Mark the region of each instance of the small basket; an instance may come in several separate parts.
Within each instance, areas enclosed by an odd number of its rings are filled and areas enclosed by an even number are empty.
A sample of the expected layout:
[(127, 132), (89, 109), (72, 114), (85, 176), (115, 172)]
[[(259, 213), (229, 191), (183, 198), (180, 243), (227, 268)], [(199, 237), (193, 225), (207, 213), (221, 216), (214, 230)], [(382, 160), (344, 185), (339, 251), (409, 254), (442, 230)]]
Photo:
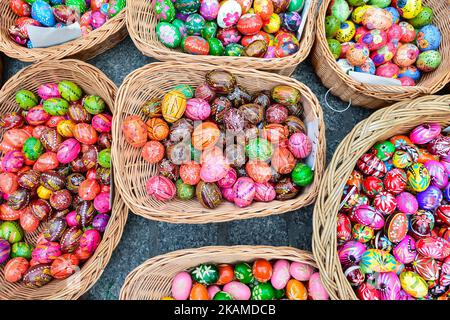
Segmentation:
[(148, 178), (157, 173), (157, 165), (150, 164), (142, 159), (140, 148), (135, 148), (126, 142), (121, 128), (123, 120), (130, 115), (141, 115), (141, 106), (148, 100), (155, 97), (161, 97), (176, 85), (182, 83), (196, 86), (202, 83), (207, 72), (212, 70), (212, 66), (201, 64), (167, 63), (153, 63), (136, 70), (127, 76), (119, 90), (116, 101), (116, 108), (113, 123), (113, 153), (117, 155), (113, 160), (115, 171), (116, 184), (124, 201), (133, 213), (149, 219), (174, 223), (189, 223), (193, 224), (230, 221), (237, 219), (245, 219), (292, 211), (312, 203), (317, 195), (319, 182), (324, 168), (325, 154), (325, 129), (322, 110), (316, 97), (307, 86), (293, 79), (267, 72), (252, 70), (246, 71), (230, 67), (226, 69), (237, 77), (239, 83), (251, 92), (265, 90), (281, 84), (293, 86), (301, 92), (306, 118), (317, 121), (318, 129), (317, 149), (314, 163), (314, 182), (303, 190), (301, 195), (293, 199), (284, 201), (256, 202), (245, 208), (239, 208), (228, 202), (223, 203), (215, 209), (206, 209), (195, 199), (187, 201), (177, 199), (164, 203), (153, 199), (147, 195), (145, 186)]
[(120, 300), (158, 300), (171, 295), (171, 287), (174, 276), (179, 272), (189, 270), (198, 265), (203, 263), (224, 264), (235, 264), (243, 261), (250, 262), (259, 258), (264, 258), (268, 260), (277, 259), (283, 259), (307, 264), (317, 269), (313, 256), (310, 252), (300, 250), (289, 247), (253, 246), (212, 246), (195, 249), (189, 249), (176, 251), (155, 257), (146, 261), (131, 272), (126, 278), (121, 290), (120, 295)]
[(337, 253), (336, 229), (337, 225), (337, 214), (346, 182), (352, 171), (358, 159), (378, 141), (384, 140), (394, 135), (406, 133), (415, 127), (425, 122), (437, 122), (445, 127), (450, 125), (450, 95), (443, 96), (427, 96), (410, 101), (397, 103), (387, 108), (377, 111), (368, 118), (362, 121), (346, 136), (337, 149), (326, 171), (321, 183), (319, 193), (314, 210), (313, 221), (313, 252), (321, 274), (321, 279), (331, 298), (347, 300), (357, 298), (342, 269)]
[(127, 36), (127, 31), (125, 23), (126, 13), (126, 7), (114, 17), (106, 22), (101, 28), (94, 30), (87, 35), (60, 45), (53, 46), (46, 48), (35, 48), (31, 49), (22, 46), (14, 42), (9, 36), (8, 30), (10, 26), (14, 25), (18, 16), (13, 13), (9, 6), (9, 0), (2, 0), (0, 3), (0, 12), (2, 12), (2, 18), (0, 24), (0, 51), (12, 58), (27, 62), (34, 62), (46, 60), (69, 58), (74, 58), (86, 61), (114, 47)]
[(420, 97), (421, 96), (433, 94), (443, 88), (450, 79), (450, 13), (448, 1), (436, 0), (423, 0), (423, 5), (428, 6), (433, 9), (434, 15), (433, 23), (439, 28), (442, 36), (441, 46), (439, 50), (442, 56), (442, 64), (433, 72), (425, 73), (416, 85), (411, 87), (405, 86), (387, 86), (371, 85), (358, 82), (342, 71), (330, 51), (325, 34), (325, 18), (327, 14), (327, 8), (332, 0), (324, 0), (320, 7), (317, 22), (317, 34), (315, 43), (312, 53), (312, 62), (316, 73), (326, 87), (330, 89), (332, 93), (345, 101), (350, 101), (353, 105), (373, 109), (384, 107), (398, 101), (403, 101)]
[(254, 69), (269, 71), (288, 76), (292, 74), (299, 63), (301, 63), (308, 56), (314, 41), (315, 33), (315, 20), (318, 3), (318, 0), (311, 0), (306, 23), (301, 36), (299, 51), (289, 57), (266, 59), (261, 58), (194, 55), (184, 53), (179, 49), (175, 50), (166, 47), (158, 40), (156, 32), (157, 19), (154, 9), (153, 2), (148, 0), (135, 0), (127, 4), (127, 25), (128, 31), (137, 48), (145, 55), (152, 57), (161, 61), (173, 61), (191, 63), (208, 63), (219, 66), (232, 66), (240, 68), (243, 70)]
[[(37, 289), (28, 288), (21, 282), (11, 283), (4, 280), (3, 265), (0, 269), (0, 300), (27, 299), (37, 300), (48, 299), (77, 299), (93, 286), (100, 277), (121, 237), (128, 215), (128, 211), (118, 193), (115, 193), (111, 216), (106, 230), (103, 235), (101, 243), (91, 258), (82, 266), (81, 270), (65, 280), (52, 280), (49, 284)], [(24, 68), (6, 82), (0, 92), (1, 115), (8, 112), (18, 111), (19, 108), (15, 101), (15, 91), (25, 88), (36, 92), (38, 86), (46, 82), (57, 82), (63, 80), (70, 80), (79, 85), (87, 93), (100, 95), (113, 111), (115, 95), (117, 88), (100, 70), (86, 63), (75, 60), (62, 60), (58, 61), (43, 62)], [(26, 241), (35, 243), (43, 225), (42, 223), (38, 230), (25, 236)], [(0, 139), (4, 131), (0, 130)]]

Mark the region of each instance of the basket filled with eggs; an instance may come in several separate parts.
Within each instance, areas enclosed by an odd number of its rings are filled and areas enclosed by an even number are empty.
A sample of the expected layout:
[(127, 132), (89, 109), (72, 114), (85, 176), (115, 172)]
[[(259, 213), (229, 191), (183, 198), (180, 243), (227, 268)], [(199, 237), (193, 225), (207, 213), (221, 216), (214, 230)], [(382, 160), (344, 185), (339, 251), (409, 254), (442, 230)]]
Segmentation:
[(330, 89), (333, 94), (354, 105), (369, 108), (380, 108), (393, 103), (435, 93), (442, 89), (450, 79), (450, 9), (447, 1), (434, 0), (328, 0), (321, 3), (317, 24), (317, 33), (312, 62), (316, 72), (324, 85)]
[(0, 23), (0, 50), (8, 56), (22, 61), (31, 62), (54, 59), (73, 58), (84, 60), (88, 60), (112, 48), (127, 36), (125, 21), (126, 16), (125, 12), (126, 0), (94, 0), (90, 1), (80, 0), (6, 0), (0, 2), (0, 10), (2, 14), (2, 19)]
[(144, 54), (162, 61), (174, 61), (206, 63), (270, 71), (285, 75), (291, 75), (298, 64), (307, 57), (314, 41), (315, 31), (314, 31), (317, 0), (208, 0), (204, 1), (194, 0), (155, 0), (150, 3), (144, 0), (138, 0), (128, 4), (127, 15), (127, 29), (137, 48)]
[(288, 247), (250, 246), (220, 246), (181, 250), (158, 256), (148, 260), (130, 273), (127, 277), (120, 293), (120, 300), (293, 300), (328, 300), (329, 297), (322, 284), (312, 253)]
[(77, 299), (93, 285), (102, 273), (120, 239), (127, 217), (127, 209), (118, 194), (114, 195), (111, 171), (111, 143), (112, 109), (117, 88), (101, 71), (94, 67), (78, 60), (61, 60), (35, 64), (20, 71), (7, 82), (0, 91), (0, 102), (3, 106), (0, 121), (0, 196), (0, 299)]
[(313, 232), (313, 251), (325, 286), (332, 299), (393, 300), (433, 299), (450, 300), (450, 95), (423, 97), (406, 102), (400, 102), (376, 112), (367, 119), (360, 122), (338, 147), (324, 176), (314, 211)]
[(322, 109), (313, 93), (303, 84), (291, 78), (261, 71), (244, 71), (236, 68), (216, 69), (211, 65), (174, 63), (165, 62), (148, 65), (130, 74), (119, 89), (113, 123), (114, 151), (118, 156), (113, 158), (116, 182), (122, 197), (132, 212), (150, 219), (179, 223), (208, 223), (250, 218), (293, 211), (314, 201), (324, 165), (325, 143)]

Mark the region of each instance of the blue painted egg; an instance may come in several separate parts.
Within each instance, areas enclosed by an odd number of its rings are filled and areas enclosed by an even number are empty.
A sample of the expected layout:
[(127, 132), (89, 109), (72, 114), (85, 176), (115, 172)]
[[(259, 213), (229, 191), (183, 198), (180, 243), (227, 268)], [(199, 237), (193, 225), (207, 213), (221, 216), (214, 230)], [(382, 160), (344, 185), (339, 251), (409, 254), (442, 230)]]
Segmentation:
[(288, 12), (282, 15), (282, 27), (289, 31), (294, 32), (295, 32), (299, 29), (302, 19), (300, 14), (296, 12)]
[(361, 65), (359, 66), (355, 66), (354, 70), (357, 72), (365, 73), (374, 75), (376, 70), (375, 64), (371, 58), (367, 58), (365, 62)]
[(387, 7), (384, 9), (391, 13), (392, 17), (393, 24), (397, 24), (398, 23), (400, 19), (400, 15), (397, 9), (393, 7)]
[(32, 12), (31, 14), (33, 19), (37, 20), (41, 25), (48, 27), (53, 27), (56, 23), (56, 21), (53, 13), (52, 8), (48, 3), (42, 0), (38, 0), (33, 3), (32, 8)]
[(421, 72), (419, 71), (417, 67), (413, 66), (407, 66), (409, 67), (400, 68), (399, 75), (398, 73), (398, 78), (407, 77), (408, 77), (414, 80), (414, 81), (418, 81), (419, 80), (421, 76)]
[(430, 24), (421, 28), (417, 34), (416, 43), (420, 51), (437, 50), (438, 50), (439, 47), (441, 42), (441, 34), (439, 30), (435, 25)]

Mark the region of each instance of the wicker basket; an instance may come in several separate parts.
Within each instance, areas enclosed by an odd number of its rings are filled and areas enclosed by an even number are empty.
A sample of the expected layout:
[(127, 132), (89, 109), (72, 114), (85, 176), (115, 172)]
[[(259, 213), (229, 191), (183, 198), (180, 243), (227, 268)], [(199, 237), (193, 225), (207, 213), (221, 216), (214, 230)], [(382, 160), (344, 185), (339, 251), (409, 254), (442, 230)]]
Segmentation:
[[(89, 289), (98, 279), (101, 275), (121, 237), (127, 219), (128, 211), (117, 192), (114, 198), (112, 214), (102, 240), (94, 255), (86, 262), (78, 273), (64, 280), (53, 280), (49, 284), (38, 289), (31, 289), (24, 286), (22, 282), (10, 283), (4, 280), (3, 265), (0, 269), (0, 300), (25, 299), (77, 299)], [(15, 100), (15, 94), (17, 90), (24, 88), (35, 91), (40, 84), (47, 82), (57, 82), (65, 79), (73, 81), (82, 87), (87, 93), (100, 95), (112, 109), (117, 88), (100, 70), (86, 63), (75, 60), (62, 60), (60, 61), (42, 62), (23, 69), (5, 83), (0, 93), (1, 114), (19, 110)], [(27, 234), (25, 239), (34, 244), (43, 225), (41, 224), (40, 228), (32, 234)], [(4, 134), (1, 130), (0, 137)]]
[(438, 122), (445, 127), (450, 125), (450, 95), (443, 96), (429, 96), (406, 102), (399, 102), (385, 109), (375, 112), (372, 116), (356, 125), (352, 132), (346, 136), (337, 149), (326, 171), (321, 183), (319, 195), (315, 206), (313, 220), (313, 252), (321, 273), (323, 282), (328, 292), (333, 299), (357, 299), (352, 287), (347, 280), (341, 267), (337, 253), (336, 232), (338, 211), (345, 184), (353, 169), (357, 160), (378, 141), (386, 139), (397, 134), (404, 134), (418, 125), (425, 122)]
[(285, 259), (291, 261), (301, 262), (317, 268), (312, 253), (288, 247), (252, 246), (214, 246), (195, 249), (189, 249), (176, 251), (163, 255), (158, 256), (148, 260), (132, 271), (126, 278), (121, 290), (120, 295), (120, 300), (159, 300), (166, 296), (170, 296), (172, 281), (174, 277), (177, 273), (191, 269), (196, 266), (203, 263), (224, 264), (222, 263), (232, 264), (244, 261), (251, 262), (258, 258), (264, 258), (268, 260), (277, 259)]
[(276, 85), (285, 84), (295, 87), (301, 91), (306, 118), (318, 122), (318, 133), (317, 150), (314, 165), (315, 177), (313, 183), (303, 190), (302, 194), (293, 199), (284, 201), (273, 201), (269, 203), (257, 202), (246, 208), (239, 208), (228, 202), (214, 209), (206, 209), (196, 200), (184, 201), (177, 199), (165, 203), (154, 200), (146, 192), (145, 185), (149, 177), (156, 174), (158, 165), (152, 165), (142, 159), (140, 148), (134, 148), (126, 142), (121, 127), (122, 122), (128, 115), (141, 115), (140, 109), (144, 102), (154, 97), (161, 97), (168, 91), (177, 84), (184, 83), (196, 86), (203, 82), (205, 74), (212, 69), (210, 65), (166, 62), (167, 63), (154, 63), (136, 70), (125, 79), (117, 94), (115, 116), (113, 122), (113, 136), (115, 143), (112, 151), (119, 156), (113, 158), (115, 170), (115, 179), (121, 195), (132, 212), (149, 219), (175, 223), (201, 223), (220, 222), (238, 219), (244, 219), (282, 213), (294, 210), (312, 203), (317, 195), (319, 182), (324, 168), (325, 154), (325, 131), (322, 110), (317, 99), (310, 89), (303, 84), (293, 79), (271, 73), (259, 71), (243, 71), (230, 67), (226, 69), (231, 72), (238, 78), (238, 82), (252, 92), (269, 89)]
[(312, 61), (315, 71), (325, 86), (330, 89), (333, 94), (346, 101), (351, 101), (352, 105), (360, 106), (368, 108), (380, 108), (396, 102), (408, 100), (435, 93), (444, 87), (447, 82), (450, 81), (450, 10), (447, 1), (437, 0), (423, 0), (423, 4), (432, 8), (434, 13), (433, 23), (437, 25), (441, 32), (442, 36), (441, 46), (439, 50), (442, 56), (442, 62), (438, 69), (433, 72), (424, 74), (416, 86), (411, 87), (397, 86), (382, 86), (365, 84), (358, 82), (342, 71), (332, 55), (329, 49), (325, 34), (325, 19), (327, 12), (327, 8), (332, 0), (324, 0), (320, 7), (317, 22), (317, 34), (312, 56)]
[(129, 34), (137, 47), (143, 54), (162, 61), (171, 61), (208, 63), (220, 66), (232, 66), (241, 68), (242, 70), (251, 69), (256, 69), (274, 72), (288, 76), (292, 74), (299, 63), (300, 63), (308, 56), (314, 41), (315, 33), (315, 18), (318, 4), (318, 0), (311, 0), (306, 24), (302, 34), (299, 51), (293, 55), (287, 57), (268, 59), (245, 57), (209, 56), (199, 55), (194, 55), (183, 53), (180, 49), (176, 50), (165, 47), (158, 39), (155, 28), (158, 22), (151, 0), (135, 0), (127, 5), (127, 26)]
[(0, 51), (12, 58), (27, 62), (34, 62), (46, 60), (69, 58), (74, 58), (86, 61), (112, 48), (120, 42), (127, 36), (127, 32), (125, 23), (126, 13), (126, 8), (121, 11), (118, 15), (108, 21), (100, 28), (93, 31), (88, 35), (66, 43), (46, 48), (37, 48), (29, 49), (14, 42), (9, 36), (8, 30), (10, 26), (14, 25), (17, 17), (9, 7), (9, 0), (2, 0), (0, 3), (0, 12), (2, 12), (2, 18), (0, 22)]

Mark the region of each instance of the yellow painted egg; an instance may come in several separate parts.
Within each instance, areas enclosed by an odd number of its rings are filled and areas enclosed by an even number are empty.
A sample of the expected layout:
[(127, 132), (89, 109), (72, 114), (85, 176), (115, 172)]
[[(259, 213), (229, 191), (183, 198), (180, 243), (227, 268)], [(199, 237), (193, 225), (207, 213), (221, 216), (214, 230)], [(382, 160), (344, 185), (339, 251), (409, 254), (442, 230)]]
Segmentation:
[(364, 15), (366, 11), (370, 8), (372, 8), (372, 6), (368, 5), (362, 5), (364, 6), (356, 7), (353, 11), (351, 17), (352, 21), (357, 24), (361, 24)]
[(270, 17), (270, 18), (263, 26), (263, 30), (268, 33), (271, 34), (275, 33), (278, 31), (279, 31), (281, 24), (281, 19), (279, 15), (275, 13), (273, 13)]
[(37, 194), (39, 198), (46, 200), (49, 200), (52, 194), (52, 191), (48, 189), (43, 186), (39, 186), (37, 190)]
[(172, 123), (180, 119), (183, 115), (185, 111), (186, 107), (186, 97), (180, 92), (176, 90), (172, 90), (165, 95), (163, 99), (161, 108), (163, 117), (167, 122)]
[(355, 25), (352, 21), (348, 20), (346, 21), (341, 23), (339, 29), (336, 34), (335, 38), (341, 43), (348, 42), (353, 38), (356, 32)]
[(406, 292), (410, 295), (416, 298), (422, 298), (428, 294), (428, 286), (425, 280), (421, 276), (414, 272), (410, 271), (405, 271), (400, 274), (400, 282), (403, 289)]

